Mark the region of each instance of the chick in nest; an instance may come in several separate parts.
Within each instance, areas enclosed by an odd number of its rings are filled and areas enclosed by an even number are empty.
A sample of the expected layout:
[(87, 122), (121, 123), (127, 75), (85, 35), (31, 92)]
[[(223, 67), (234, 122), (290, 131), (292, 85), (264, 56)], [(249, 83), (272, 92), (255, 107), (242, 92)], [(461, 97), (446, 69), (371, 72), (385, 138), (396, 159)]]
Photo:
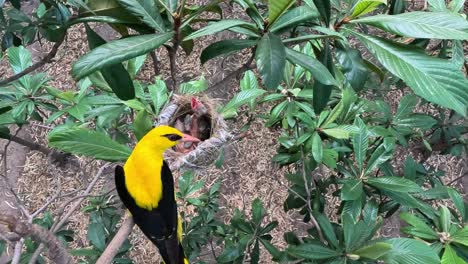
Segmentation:
[[(174, 126), (178, 129), (184, 133), (189, 134), (193, 136), (202, 140), (205, 140), (209, 138), (211, 133), (210, 120), (208, 113), (208, 109), (200, 100), (195, 97), (191, 97), (191, 113), (189, 113), (176, 119)], [(192, 142), (184, 142), (186, 143), (181, 143), (176, 146), (176, 151), (183, 153), (188, 153), (196, 148), (197, 144)]]

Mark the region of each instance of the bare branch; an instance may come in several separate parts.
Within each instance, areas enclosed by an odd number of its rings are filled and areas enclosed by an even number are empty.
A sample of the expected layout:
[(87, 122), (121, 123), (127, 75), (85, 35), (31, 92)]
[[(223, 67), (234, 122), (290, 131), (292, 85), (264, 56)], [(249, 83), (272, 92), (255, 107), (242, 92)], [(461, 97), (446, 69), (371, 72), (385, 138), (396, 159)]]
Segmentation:
[(49, 53), (37, 63), (27, 68), (21, 72), (1, 81), (0, 82), (0, 86), (6, 84), (7, 84), (20, 78), (34, 71), (47, 63), (50, 63), (57, 53), (59, 48), (63, 42), (64, 38), (57, 42), (56, 42)]
[(110, 264), (114, 258), (117, 254), (120, 248), (127, 238), (132, 231), (134, 224), (133, 218), (128, 212), (124, 215), (125, 219), (117, 233), (97, 261), (96, 264)]
[(209, 88), (209, 90), (213, 90), (218, 89), (225, 86), (227, 82), (229, 82), (232, 78), (237, 77), (241, 74), (250, 69), (251, 69), (250, 65), (251, 65), (255, 57), (255, 50), (253, 50), (251, 56), (248, 61), (239, 68), (236, 70), (230, 73), (224, 78), (220, 81), (215, 84)]
[(40, 242), (47, 246), (49, 250), (49, 256), (52, 262), (57, 263), (65, 263), (63, 264), (71, 263), (71, 258), (69, 254), (58, 239), (54, 236), (53, 232), (52, 232), (41, 227), (23, 220), (17, 219), (16, 217), (9, 215), (0, 214), (0, 222), (8, 227), (10, 231), (18, 234), (23, 237), (31, 236), (32, 239), (38, 242)]
[(158, 76), (160, 73), (159, 65), (159, 61), (154, 50), (150, 52), (150, 55), (152, 59), (153, 63), (153, 65), (155, 76)]

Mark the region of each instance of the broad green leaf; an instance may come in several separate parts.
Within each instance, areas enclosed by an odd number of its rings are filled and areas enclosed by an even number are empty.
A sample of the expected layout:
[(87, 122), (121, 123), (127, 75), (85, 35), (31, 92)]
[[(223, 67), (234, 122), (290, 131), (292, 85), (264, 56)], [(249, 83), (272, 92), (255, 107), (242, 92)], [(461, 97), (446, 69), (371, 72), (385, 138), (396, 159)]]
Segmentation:
[(247, 71), (246, 71), (243, 78), (240, 83), (240, 86), (241, 90), (258, 89), (259, 87), (257, 79), (254, 73), (250, 70), (249, 70)]
[(392, 245), (384, 242), (377, 242), (374, 244), (365, 246), (354, 251), (353, 254), (359, 255), (360, 257), (374, 260), (378, 260), (381, 257), (386, 254), (392, 249)]
[(422, 220), (416, 216), (407, 212), (405, 212), (400, 215), (401, 219), (408, 223), (412, 227), (406, 227), (408, 226), (403, 227), (402, 231), (410, 235), (416, 236), (421, 238), (426, 239), (434, 240), (438, 238), (438, 234), (427, 224)]
[[(334, 86), (325, 84), (317, 80), (313, 86), (313, 103), (314, 111), (318, 114), (324, 110), (328, 104)], [(320, 52), (318, 58), (321, 63), (326, 66), (326, 67), (333, 77), (334, 75), (334, 66), (332, 50), (330, 40), (326, 39), (323, 42), (323, 48)]]
[[(103, 77), (113, 91), (120, 99), (125, 100), (133, 99), (135, 96), (135, 89), (133, 83), (129, 74), (121, 63), (117, 63), (104, 67), (100, 70)], [(85, 26), (86, 30), (87, 37), (90, 49), (95, 49), (102, 45), (103, 45), (107, 42), (96, 33), (86, 24)]]
[(443, 229), (442, 230), (442, 232), (448, 233), (450, 228), (451, 222), (451, 214), (447, 207), (443, 205), (440, 205), (439, 208), (439, 228)]
[(225, 19), (217, 22), (214, 22), (198, 30), (184, 38), (184, 42), (185, 41), (197, 38), (208, 35), (213, 35), (219, 32), (235, 27), (239, 26), (251, 28), (255, 28), (255, 25), (251, 23), (240, 20), (229, 19)]
[(110, 42), (98, 47), (85, 55), (75, 62), (72, 68), (72, 74), (75, 79), (80, 79), (106, 66), (122, 62), (147, 53), (152, 50), (157, 48), (171, 39), (174, 33), (172, 32), (161, 34), (152, 34), (130, 37)]
[(412, 196), (412, 195), (405, 192), (400, 192), (393, 190), (393, 191), (381, 189), (382, 192), (396, 202), (404, 206), (411, 208), (416, 208), (418, 209), (427, 216), (431, 218), (435, 218), (434, 210), (432, 207), (421, 201)]
[(270, 25), (273, 25), (278, 18), (292, 5), (296, 2), (293, 0), (268, 0), (268, 12), (269, 18), (268, 16), (268, 21)]
[(252, 203), (252, 219), (256, 225), (260, 225), (262, 220), (266, 213), (264, 208), (263, 203), (259, 198), (256, 198)]
[(392, 156), (394, 147), (395, 147), (395, 142), (394, 138), (384, 138), (384, 142), (376, 148), (369, 159), (368, 159), (366, 168), (364, 174), (367, 175), (384, 163), (389, 160)]
[(323, 154), (323, 147), (321, 138), (317, 131), (315, 132), (312, 137), (312, 155), (315, 160), (317, 163), (321, 163), (322, 162)]
[(394, 119), (398, 120), (398, 119), (406, 117), (410, 114), (411, 114), (413, 110), (416, 106), (418, 102), (418, 100), (416, 96), (412, 95), (405, 95), (400, 101), (398, 105), (397, 111), (394, 117)]
[(300, 52), (287, 48), (286, 51), (286, 56), (287, 60), (294, 64), (301, 66), (312, 74), (313, 78), (322, 83), (328, 85), (338, 86), (337, 82), (330, 72), (328, 71), (327, 67), (323, 65), (320, 61), (312, 57)]
[(164, 24), (164, 22), (161, 17), (159, 12), (159, 8), (156, 7), (154, 0), (117, 0), (121, 6), (122, 6), (132, 14), (140, 18), (143, 22), (157, 31), (161, 33), (166, 31)]
[(388, 70), (406, 82), (413, 90), (416, 94), (431, 102), (435, 103), (454, 110), (465, 116), (468, 103), (468, 81), (463, 75), (450, 61), (427, 56), (423, 51), (388, 41), (381, 38), (370, 36), (355, 32), (353, 32)]
[(324, 215), (320, 213), (315, 213), (314, 211), (314, 215), (324, 235), (331, 245), (338, 249), (339, 247), (339, 243), (332, 225), (329, 219)]
[(353, 9), (352, 15), (351, 17), (353, 18), (362, 16), (371, 12), (375, 10), (378, 6), (382, 4), (387, 5), (387, 1), (385, 0), (359, 0), (361, 1), (357, 2)]
[(359, 171), (362, 172), (365, 158), (368, 147), (368, 140), (369, 134), (366, 126), (364, 122), (358, 117), (355, 120), (354, 125), (360, 130), (352, 136), (352, 142), (354, 151), (355, 159), (358, 166)]
[(349, 126), (338, 126), (338, 127), (323, 129), (320, 131), (328, 135), (329, 136), (339, 139), (348, 139), (350, 136), (353, 130), (349, 129)]
[(233, 97), (226, 105), (223, 109), (222, 112), (224, 112), (228, 111), (232, 109), (237, 109), (240, 105), (245, 104), (256, 98), (266, 92), (265, 90), (259, 89), (248, 89), (250, 90), (246, 90), (242, 91)]
[(103, 251), (105, 248), (106, 231), (102, 223), (90, 223), (88, 228), (87, 237), (88, 239), (98, 250)]
[(153, 120), (152, 120), (150, 115), (144, 110), (140, 110), (142, 111), (139, 111), (135, 118), (134, 123), (133, 121), (134, 132), (137, 139), (140, 140), (152, 129), (153, 124)]
[(207, 89), (209, 84), (207, 80), (206, 80), (204, 76), (201, 76), (199, 80), (189, 81), (191, 82), (182, 83), (179, 88), (179, 92), (182, 94), (186, 94), (191, 95), (203, 92)]
[(393, 15), (379, 15), (363, 18), (356, 20), (352, 20), (352, 23), (361, 23), (377, 27), (394, 34), (409, 37), (435, 39), (453, 39), (464, 40), (468, 39), (468, 21), (459, 15), (446, 12), (417, 12), (419, 11)]
[(326, 26), (328, 27), (330, 23), (331, 8), (330, 1), (331, 0), (313, 0), (314, 5), (315, 5), (319, 12), (321, 17), (322, 21), (324, 21)]
[(273, 34), (269, 33), (264, 35), (260, 41), (257, 47), (255, 56), (258, 70), (262, 77), (263, 82), (266, 87), (270, 89), (275, 89), (280, 83), (282, 79), (282, 74), (285, 66), (286, 60), (286, 53), (285, 48), (280, 38)]
[(451, 240), (457, 243), (461, 244), (465, 246), (468, 246), (468, 226), (464, 225), (466, 226), (462, 227), (464, 228), (457, 231), (451, 236)]
[(127, 66), (127, 70), (129, 73), (132, 79), (136, 79), (135, 78), (140, 70), (143, 66), (146, 60), (147, 56), (145, 53), (144, 55), (140, 56), (134, 58), (129, 60)]
[(162, 1), (167, 8), (168, 8), (170, 13), (174, 13), (177, 9), (178, 5), (178, 0), (162, 0)]
[(465, 215), (465, 210), (466, 210), (462, 196), (456, 190), (452, 188), (448, 188), (447, 190), (448, 194), (452, 200), (455, 207), (459, 212), (459, 213), (462, 218), (463, 222), (466, 220)]
[(361, 180), (357, 179), (343, 179), (344, 183), (342, 188), (341, 191), (341, 199), (344, 200), (355, 200), (361, 196), (363, 192), (363, 185)]
[(387, 190), (395, 192), (405, 192), (403, 193), (412, 192), (422, 192), (422, 190), (420, 186), (414, 182), (404, 178), (398, 177), (377, 177), (373, 178), (369, 178), (367, 181), (368, 184), (380, 189)]
[(433, 8), (430, 10), (438, 12), (443, 12), (447, 11), (447, 9), (446, 4), (444, 0), (429, 0), (426, 2)]
[(465, 60), (463, 44), (462, 45), (462, 41), (458, 40), (453, 40), (452, 43), (452, 55), (450, 61), (451, 63), (455, 65), (455, 67), (459, 70), (461, 70), (464, 65)]
[(155, 83), (151, 85), (147, 86), (152, 100), (156, 115), (160, 113), (161, 108), (165, 105), (169, 97), (166, 85), (164, 81), (160, 79), (156, 79)]
[(441, 264), (466, 264), (466, 261), (461, 258), (461, 257), (457, 255), (456, 251), (448, 244), (445, 247), (444, 253), (441, 260)]
[(270, 32), (276, 32), (285, 28), (295, 26), (303, 22), (310, 21), (313, 19), (318, 17), (320, 15), (316, 11), (306, 6), (300, 6), (295, 8), (288, 11), (278, 19), (274, 23), (274, 24), (270, 26)]
[(455, 13), (458, 13), (463, 10), (463, 8), (465, 4), (465, 0), (452, 0), (451, 2), (450, 0), (449, 6), (448, 4), (450, 10)]
[(17, 74), (21, 72), (27, 68), (32, 65), (32, 60), (30, 52), (25, 48), (22, 46), (18, 46), (20, 47), (12, 47), (7, 50), (8, 59), (11, 67), (14, 73)]
[(258, 42), (257, 40), (239, 39), (230, 39), (228, 40), (224, 40), (217, 42), (213, 43), (203, 50), (200, 56), (201, 63), (203, 64), (209, 60), (224, 54), (229, 55), (240, 50), (251, 47), (257, 44)]
[[(342, 71), (352, 88), (356, 91), (360, 91), (364, 86), (368, 78), (369, 72), (368, 68), (363, 59), (359, 50), (350, 47), (346, 45), (337, 45), (336, 52), (336, 57), (339, 62), (342, 66)], [(339, 41), (335, 43), (340, 43)]]
[(405, 238), (392, 238), (394, 239), (385, 240), (385, 242), (392, 245), (392, 249), (385, 255), (381, 258), (385, 263), (398, 264), (439, 264), (440, 260), (436, 252), (431, 249), (428, 245), (423, 242), (411, 239)]
[(49, 144), (50, 146), (61, 150), (79, 155), (90, 156), (99, 159), (113, 161), (123, 161), (127, 159), (131, 152), (130, 148), (114, 141), (108, 136), (102, 132), (94, 131), (82, 128), (73, 128), (49, 133)]
[(312, 244), (303, 244), (296, 246), (292, 245), (287, 248), (286, 252), (292, 256), (305, 259), (314, 260), (327, 259), (337, 257), (341, 255), (341, 253), (328, 248), (324, 247), (320, 245)]

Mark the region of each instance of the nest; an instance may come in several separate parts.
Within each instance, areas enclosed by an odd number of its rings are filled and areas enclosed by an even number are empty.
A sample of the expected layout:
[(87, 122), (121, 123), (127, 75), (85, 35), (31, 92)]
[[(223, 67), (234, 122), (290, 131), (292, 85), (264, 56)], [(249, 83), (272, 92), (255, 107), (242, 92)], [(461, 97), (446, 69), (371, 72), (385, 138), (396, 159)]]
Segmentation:
[(211, 99), (207, 97), (198, 97), (182, 95), (175, 95), (173, 99), (162, 111), (155, 125), (167, 125), (176, 127), (176, 123), (188, 115), (194, 114), (192, 107), (192, 98), (195, 98), (205, 106), (207, 111), (202, 118), (209, 124), (209, 134), (200, 138), (201, 142), (195, 145), (193, 149), (181, 151), (181, 148), (177, 146), (165, 152), (165, 159), (173, 170), (180, 169), (184, 170), (189, 169), (202, 169), (214, 163), (220, 154), (222, 148), (226, 143), (235, 137), (228, 131), (226, 122), (216, 111), (216, 103)]

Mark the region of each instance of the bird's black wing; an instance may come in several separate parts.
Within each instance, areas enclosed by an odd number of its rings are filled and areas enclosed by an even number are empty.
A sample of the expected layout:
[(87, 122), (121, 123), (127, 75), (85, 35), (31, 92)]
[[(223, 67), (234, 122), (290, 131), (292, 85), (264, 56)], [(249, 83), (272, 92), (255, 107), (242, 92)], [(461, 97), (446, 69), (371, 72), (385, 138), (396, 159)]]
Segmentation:
[(118, 194), (124, 204), (133, 216), (135, 223), (139, 226), (142, 231), (158, 248), (166, 264), (181, 263), (179, 259), (179, 245), (177, 237), (177, 207), (174, 194), (174, 184), (172, 174), (166, 163), (164, 162), (160, 173), (162, 178), (163, 188), (163, 193), (162, 198), (159, 202), (158, 207), (150, 211), (146, 209), (138, 207), (133, 197), (128, 192), (125, 185), (125, 174), (124, 169), (120, 166), (116, 166), (115, 173), (115, 181)]

